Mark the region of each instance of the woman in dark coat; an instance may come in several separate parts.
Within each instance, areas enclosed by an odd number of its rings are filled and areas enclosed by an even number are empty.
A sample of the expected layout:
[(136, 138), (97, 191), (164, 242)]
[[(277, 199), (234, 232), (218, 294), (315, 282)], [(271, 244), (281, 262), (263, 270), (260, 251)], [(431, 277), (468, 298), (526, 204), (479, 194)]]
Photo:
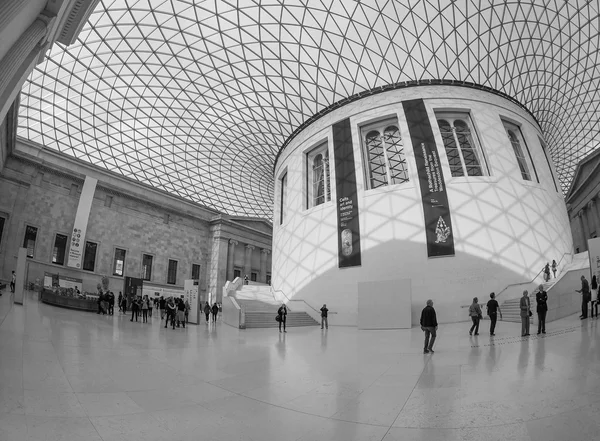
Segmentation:
[(212, 310), (213, 322), (216, 322), (218, 313), (218, 307), (216, 303), (214, 303), (212, 307)]
[(279, 331), (281, 334), (281, 328), (283, 323), (283, 332), (287, 333), (286, 328), (287, 308), (285, 304), (282, 304), (278, 310), (279, 322)]
[(207, 323), (209, 322), (209, 318), (211, 311), (211, 309), (208, 302), (206, 302), (204, 307), (204, 311)]

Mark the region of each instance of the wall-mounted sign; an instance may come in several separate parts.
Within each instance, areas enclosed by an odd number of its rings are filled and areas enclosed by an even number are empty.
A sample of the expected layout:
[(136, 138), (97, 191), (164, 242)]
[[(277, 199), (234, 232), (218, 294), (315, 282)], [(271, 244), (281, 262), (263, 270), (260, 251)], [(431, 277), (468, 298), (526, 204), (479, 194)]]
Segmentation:
[(338, 245), (338, 264), (340, 268), (344, 267), (361, 266), (360, 234), (359, 217), (357, 199), (357, 191), (354, 156), (350, 120), (346, 119), (333, 124), (333, 138), (335, 165), (337, 201)]
[(448, 200), (445, 183), (433, 132), (424, 102), (421, 98), (416, 100), (404, 101), (403, 105), (413, 147), (421, 191), (424, 216), (428, 257), (436, 257), (451, 256), (455, 254), (452, 225)]

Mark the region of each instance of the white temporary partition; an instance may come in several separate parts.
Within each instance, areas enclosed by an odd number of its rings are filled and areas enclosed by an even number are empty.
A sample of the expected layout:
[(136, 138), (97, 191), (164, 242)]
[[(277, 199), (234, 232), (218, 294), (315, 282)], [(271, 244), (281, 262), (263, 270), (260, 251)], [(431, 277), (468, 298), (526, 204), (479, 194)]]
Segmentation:
[(590, 283), (591, 279), (594, 274), (599, 281), (600, 279), (600, 238), (593, 238), (588, 240), (588, 250), (590, 266)]
[(188, 301), (190, 305), (190, 309), (188, 319), (189, 323), (198, 324), (198, 320), (199, 316), (198, 312), (200, 295), (199, 294), (199, 285), (198, 280), (184, 280), (184, 298)]

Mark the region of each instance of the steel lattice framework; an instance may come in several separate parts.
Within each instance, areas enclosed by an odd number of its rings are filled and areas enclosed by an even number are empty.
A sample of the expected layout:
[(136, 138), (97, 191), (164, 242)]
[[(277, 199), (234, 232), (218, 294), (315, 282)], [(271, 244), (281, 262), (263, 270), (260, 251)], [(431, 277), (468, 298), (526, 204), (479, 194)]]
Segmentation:
[(298, 1), (154, 0), (102, 0), (72, 47), (55, 46), (30, 77), (22, 89), (19, 135), (177, 195), (228, 213), (270, 217), (274, 183), (272, 169), (277, 152), (291, 133), (313, 115), (339, 101), (360, 92), (405, 81), (435, 79), (466, 81), (492, 88), (511, 96), (527, 107), (538, 119), (558, 170), (563, 189), (568, 186), (577, 161), (599, 145), (600, 69), (599, 1), (567, 0), (494, 1), (490, 0), (310, 0)]

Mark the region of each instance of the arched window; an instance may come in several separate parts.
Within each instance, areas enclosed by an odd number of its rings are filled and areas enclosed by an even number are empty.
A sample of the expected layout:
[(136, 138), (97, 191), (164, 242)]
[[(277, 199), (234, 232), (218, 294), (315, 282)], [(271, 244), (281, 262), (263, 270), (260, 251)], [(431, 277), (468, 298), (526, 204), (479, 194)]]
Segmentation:
[(366, 159), (368, 166), (368, 182), (371, 189), (394, 184), (401, 184), (409, 181), (408, 168), (399, 129), (395, 121), (386, 121), (363, 127), (361, 130)]
[(484, 176), (484, 172), (482, 154), (475, 141), (470, 125), (468, 115), (462, 115), (454, 116), (450, 115), (436, 114), (439, 129), (442, 137), (451, 172), (451, 177), (470, 176)]
[(308, 183), (307, 208), (313, 207), (322, 204), (331, 200), (330, 178), (329, 155), (326, 142), (307, 154)]

